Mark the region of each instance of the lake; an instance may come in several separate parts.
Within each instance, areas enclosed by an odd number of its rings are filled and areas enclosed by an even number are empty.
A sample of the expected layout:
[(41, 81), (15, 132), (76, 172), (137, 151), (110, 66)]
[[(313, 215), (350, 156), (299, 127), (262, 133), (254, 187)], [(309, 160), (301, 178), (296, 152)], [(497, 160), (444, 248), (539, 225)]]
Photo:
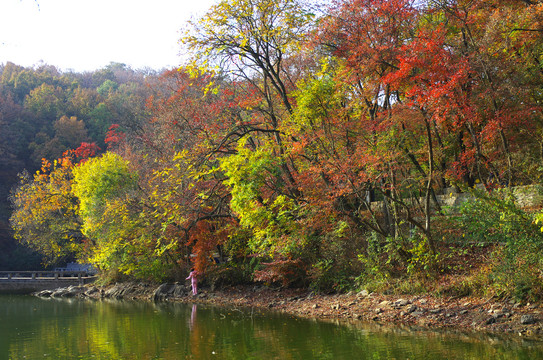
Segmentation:
[(327, 322), (298, 318), (282, 314), (245, 309), (226, 308), (187, 304), (63, 299), (42, 299), (29, 296), (4, 296), (0, 297), (0, 359), (378, 359), (543, 359), (543, 342), (529, 341), (514, 337), (502, 337), (479, 333), (458, 333), (433, 331), (359, 323), (341, 325)]

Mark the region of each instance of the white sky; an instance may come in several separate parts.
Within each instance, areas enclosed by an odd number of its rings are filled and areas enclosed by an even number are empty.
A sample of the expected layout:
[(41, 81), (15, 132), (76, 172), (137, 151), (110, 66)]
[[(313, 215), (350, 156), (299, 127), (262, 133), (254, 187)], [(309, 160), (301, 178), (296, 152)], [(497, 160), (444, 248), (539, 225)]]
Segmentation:
[(181, 35), (180, 31), (189, 18), (200, 15), (217, 1), (211, 0), (0, 0), (0, 63), (12, 62), (24, 66), (33, 66), (42, 61), (50, 65), (54, 65), (63, 70), (89, 71), (101, 68), (112, 62), (124, 63), (135, 69), (149, 67), (157, 70), (177, 66), (181, 63), (179, 39)]

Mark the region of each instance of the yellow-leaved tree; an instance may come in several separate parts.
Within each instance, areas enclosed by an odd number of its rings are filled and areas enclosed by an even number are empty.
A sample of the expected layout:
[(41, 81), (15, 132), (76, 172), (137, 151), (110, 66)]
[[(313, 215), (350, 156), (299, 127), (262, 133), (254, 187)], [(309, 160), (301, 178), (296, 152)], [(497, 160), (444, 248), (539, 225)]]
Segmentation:
[(11, 225), (14, 230), (14, 235), (17, 240), (42, 254), (45, 265), (54, 265), (62, 262), (75, 260), (82, 249), (83, 241), (81, 230), (81, 221), (77, 214), (78, 208), (78, 199), (71, 193), (73, 161), (71, 153), (66, 153), (64, 157), (51, 163), (43, 158), (42, 168), (31, 177), (29, 174), (22, 175), (20, 184), (11, 195), (11, 200), (14, 210), (10, 219)]
[(83, 222), (82, 233), (94, 243), (87, 255), (89, 261), (110, 277), (114, 277), (120, 274), (132, 275), (139, 278), (148, 277), (154, 277), (164, 269), (156, 269), (160, 266), (160, 261), (155, 255), (153, 239), (153, 232), (147, 222), (140, 201), (141, 193), (138, 186), (138, 174), (131, 170), (128, 162), (115, 153), (107, 152), (102, 156), (91, 159), (73, 169), (74, 178), (73, 193), (80, 201), (79, 214)]

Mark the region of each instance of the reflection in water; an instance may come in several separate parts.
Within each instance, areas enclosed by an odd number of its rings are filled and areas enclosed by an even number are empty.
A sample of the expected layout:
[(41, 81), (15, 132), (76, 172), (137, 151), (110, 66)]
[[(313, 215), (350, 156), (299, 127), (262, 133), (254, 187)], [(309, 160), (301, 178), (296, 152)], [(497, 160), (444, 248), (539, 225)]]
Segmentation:
[(0, 359), (168, 359), (409, 359), (537, 359), (543, 352), (543, 343), (524, 343), (515, 338), (500, 339), (481, 334), (454, 334), (387, 327), (357, 323), (350, 326), (300, 319), (274, 313), (263, 313), (197, 305), (135, 302), (67, 300), (45, 300), (29, 297), (5, 297), (0, 297)]
[(193, 328), (195, 323), (197, 311), (197, 306), (196, 304), (192, 304), (191, 314), (190, 318), (189, 327), (192, 332), (192, 330)]

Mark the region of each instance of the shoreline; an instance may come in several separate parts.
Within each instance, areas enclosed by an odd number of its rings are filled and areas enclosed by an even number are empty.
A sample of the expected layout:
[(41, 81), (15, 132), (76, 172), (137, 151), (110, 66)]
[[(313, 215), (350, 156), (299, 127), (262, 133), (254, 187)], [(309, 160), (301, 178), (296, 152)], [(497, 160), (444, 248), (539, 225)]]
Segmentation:
[(401, 296), (386, 295), (366, 292), (326, 295), (313, 293), (306, 289), (274, 289), (262, 286), (246, 286), (224, 287), (213, 290), (205, 288), (196, 296), (189, 295), (190, 288), (182, 284), (166, 284), (158, 285), (135, 283), (123, 283), (101, 287), (87, 285), (40, 292), (33, 295), (45, 297), (74, 297), (98, 299), (109, 298), (128, 300), (146, 300), (205, 304), (223, 306), (236, 306), (277, 311), (305, 318), (373, 323), (382, 325), (409, 326), (428, 329), (463, 330), (510, 334), (541, 341), (543, 337), (543, 306), (541, 302), (531, 304), (508, 301), (504, 302), (474, 297), (463, 297), (459, 298), (405, 295)]

